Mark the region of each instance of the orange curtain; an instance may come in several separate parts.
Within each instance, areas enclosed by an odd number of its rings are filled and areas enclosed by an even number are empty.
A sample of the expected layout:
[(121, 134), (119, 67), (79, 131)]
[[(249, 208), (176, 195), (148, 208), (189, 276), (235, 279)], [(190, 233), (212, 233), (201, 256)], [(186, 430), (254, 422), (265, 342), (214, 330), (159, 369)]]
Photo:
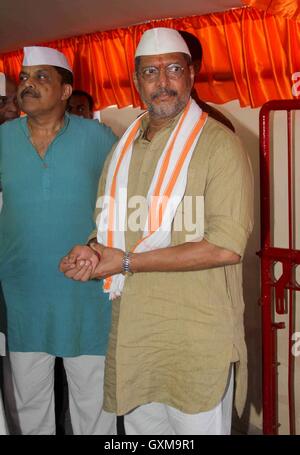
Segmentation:
[(261, 9), (271, 14), (277, 15), (275, 14), (281, 15), (290, 19), (300, 20), (300, 7), (299, 0), (242, 0), (245, 4), (256, 8)]
[[(134, 67), (134, 51), (143, 32), (149, 28), (159, 26), (170, 27), (191, 32), (201, 41), (203, 49), (203, 64), (195, 85), (199, 96), (206, 101), (217, 103), (223, 103), (237, 98), (242, 106), (258, 107), (270, 99), (293, 99), (292, 87), (295, 82), (295, 73), (300, 72), (300, 26), (299, 22), (263, 12), (253, 8), (247, 7), (214, 14), (156, 21), (127, 28), (90, 34), (43, 44), (56, 48), (65, 53), (74, 69), (75, 81), (75, 88), (80, 88), (91, 93), (95, 100), (95, 107), (100, 110), (112, 104), (122, 108), (129, 105), (137, 106), (141, 104), (133, 83), (132, 75)], [(0, 55), (0, 70), (17, 78), (22, 59), (22, 50)]]

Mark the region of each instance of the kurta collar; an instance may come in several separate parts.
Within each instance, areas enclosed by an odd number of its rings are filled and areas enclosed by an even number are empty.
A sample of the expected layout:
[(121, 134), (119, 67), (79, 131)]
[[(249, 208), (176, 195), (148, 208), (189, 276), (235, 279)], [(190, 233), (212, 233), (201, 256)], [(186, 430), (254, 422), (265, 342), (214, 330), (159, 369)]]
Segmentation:
[[(64, 124), (60, 131), (57, 134), (55, 138), (59, 137), (61, 135), (65, 132), (68, 127), (70, 120), (70, 114), (67, 112), (65, 112), (64, 117)], [(21, 124), (21, 126), (25, 134), (28, 138), (30, 138), (30, 134), (27, 121), (27, 115), (26, 115), (20, 118)]]

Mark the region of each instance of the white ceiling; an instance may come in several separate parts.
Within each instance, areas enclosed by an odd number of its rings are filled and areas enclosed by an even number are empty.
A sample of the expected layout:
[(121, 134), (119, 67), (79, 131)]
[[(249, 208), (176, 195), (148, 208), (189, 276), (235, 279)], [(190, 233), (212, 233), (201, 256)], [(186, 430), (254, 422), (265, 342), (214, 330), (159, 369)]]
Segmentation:
[(145, 22), (153, 19), (199, 15), (220, 11), (224, 11), (230, 8), (242, 6), (242, 0), (0, 0), (0, 53), (19, 49), (25, 45), (36, 44), (53, 40), (99, 31), (109, 30)]

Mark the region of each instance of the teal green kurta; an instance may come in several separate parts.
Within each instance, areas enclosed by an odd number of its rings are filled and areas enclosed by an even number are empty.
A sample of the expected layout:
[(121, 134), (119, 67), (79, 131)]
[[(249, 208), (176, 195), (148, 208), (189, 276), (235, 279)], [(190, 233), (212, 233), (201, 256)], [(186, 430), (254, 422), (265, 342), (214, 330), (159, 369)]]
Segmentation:
[(94, 121), (66, 114), (65, 125), (49, 147), (43, 160), (38, 154), (29, 140), (26, 117), (3, 124), (0, 128), (0, 175), (3, 191), (3, 207), (0, 217), (0, 273), (7, 309), (9, 351), (44, 352), (61, 356), (96, 355), (105, 354), (106, 350), (111, 310), (109, 300), (102, 292), (102, 284), (95, 281), (82, 283), (67, 279), (58, 269), (59, 260), (76, 244), (84, 244), (94, 226), (93, 215), (99, 177), (106, 156), (116, 139), (110, 129)]

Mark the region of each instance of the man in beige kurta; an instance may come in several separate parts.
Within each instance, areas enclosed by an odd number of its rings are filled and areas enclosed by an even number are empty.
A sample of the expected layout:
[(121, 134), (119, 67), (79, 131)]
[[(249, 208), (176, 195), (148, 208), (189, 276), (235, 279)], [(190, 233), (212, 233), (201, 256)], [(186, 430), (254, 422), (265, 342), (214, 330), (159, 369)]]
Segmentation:
[[(209, 117), (195, 147), (189, 166), (184, 197), (178, 207), (172, 225), (170, 246), (143, 253), (134, 253), (128, 257), (131, 276), (126, 276), (124, 288), (120, 297), (113, 301), (113, 315), (109, 346), (106, 358), (105, 391), (105, 409), (125, 416), (126, 434), (229, 434), (232, 401), (228, 386), (233, 380), (232, 366), (235, 365), (235, 400), (238, 411), (242, 412), (247, 389), (246, 356), (243, 322), (244, 306), (242, 288), (242, 260), (248, 238), (252, 229), (252, 174), (249, 161), (236, 135)], [(134, 142), (128, 175), (126, 251), (130, 251), (143, 235), (142, 229), (135, 230), (131, 221), (136, 217), (136, 206), (129, 204), (133, 196), (146, 196), (163, 149), (183, 113), (179, 106), (189, 96), (193, 79), (193, 68), (184, 64), (183, 52), (164, 52), (160, 49), (158, 54), (142, 55), (136, 62), (136, 84), (140, 94), (149, 108), (149, 113), (143, 118), (140, 130)], [(77, 246), (62, 260), (61, 269), (69, 278), (84, 280), (117, 274), (124, 271), (124, 251), (95, 244), (97, 233), (92, 233), (90, 246)], [(173, 61), (181, 64), (183, 73), (175, 84), (172, 74), (167, 77), (167, 68)], [(99, 197), (103, 195), (113, 150), (106, 163), (99, 185)], [(152, 73), (156, 74), (158, 89), (161, 96), (151, 98), (150, 82), (155, 79)], [(175, 104), (168, 88), (178, 92)], [(208, 423), (214, 420), (223, 422), (220, 426)], [(92, 249), (100, 253), (101, 259), (94, 254)], [(204, 217), (200, 206), (204, 202)], [(99, 220), (99, 208), (95, 216)]]

